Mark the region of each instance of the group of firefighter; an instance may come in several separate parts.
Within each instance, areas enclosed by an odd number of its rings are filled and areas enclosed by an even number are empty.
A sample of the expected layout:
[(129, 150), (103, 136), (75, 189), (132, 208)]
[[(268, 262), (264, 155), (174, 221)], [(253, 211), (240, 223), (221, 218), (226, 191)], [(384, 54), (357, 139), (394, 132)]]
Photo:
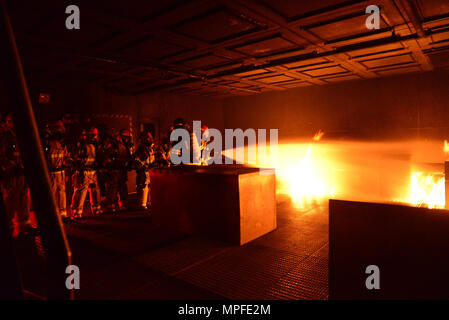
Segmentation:
[[(184, 120), (179, 118), (169, 130), (168, 134), (160, 144), (156, 144), (150, 131), (141, 131), (138, 148), (133, 145), (129, 129), (122, 129), (114, 136), (99, 134), (99, 130), (94, 126), (84, 129), (73, 140), (68, 137), (64, 123), (60, 120), (46, 124), (42, 134), (42, 142), (49, 172), (51, 186), (61, 218), (70, 220), (82, 218), (86, 195), (90, 192), (91, 213), (96, 214), (126, 210), (128, 201), (128, 190), (127, 186), (128, 172), (132, 170), (136, 170), (136, 186), (138, 197), (138, 204), (140, 209), (147, 210), (151, 204), (150, 189), (150, 170), (154, 168), (171, 166), (170, 154), (173, 143), (169, 140), (170, 130), (186, 127)], [(30, 216), (30, 192), (27, 186), (22, 162), (12, 119), (9, 115), (2, 119), (0, 137), (0, 154), (1, 186), (6, 212), (12, 233), (16, 228), (16, 234), (26, 233), (31, 229)], [(67, 198), (71, 200), (70, 208), (71, 214), (66, 210)], [(105, 196), (102, 206), (100, 189)]]

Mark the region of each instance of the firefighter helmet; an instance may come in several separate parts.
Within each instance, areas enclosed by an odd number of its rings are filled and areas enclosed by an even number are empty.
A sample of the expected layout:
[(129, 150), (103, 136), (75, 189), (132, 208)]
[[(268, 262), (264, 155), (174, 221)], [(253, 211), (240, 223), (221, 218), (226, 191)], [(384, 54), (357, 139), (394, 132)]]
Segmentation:
[(182, 118), (178, 118), (174, 120), (173, 125), (175, 129), (179, 128), (183, 128), (185, 125), (185, 120)]

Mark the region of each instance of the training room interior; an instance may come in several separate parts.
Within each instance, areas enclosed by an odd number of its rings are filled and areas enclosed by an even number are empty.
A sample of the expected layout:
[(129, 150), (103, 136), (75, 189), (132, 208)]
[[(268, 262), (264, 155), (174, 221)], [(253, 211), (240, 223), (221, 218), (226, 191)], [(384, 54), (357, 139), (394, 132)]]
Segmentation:
[[(449, 223), (446, 202), (449, 147), (449, 2), (445, 0), (321, 0), (317, 1), (269, 0), (71, 1), (14, 1), (5, 1), (37, 126), (65, 117), (105, 126), (112, 130), (129, 129), (135, 145), (142, 131), (149, 128), (156, 144), (161, 142), (176, 118), (183, 118), (190, 126), (195, 120), (224, 134), (227, 129), (278, 130), (276, 158), (259, 156), (256, 164), (216, 164), (154, 170), (150, 186), (152, 208), (147, 212), (132, 209), (112, 214), (87, 214), (82, 220), (67, 222), (47, 219), (46, 229), (54, 222), (71, 253), (71, 261), (81, 271), (81, 288), (73, 292), (75, 299), (169, 299), (173, 300), (232, 299), (314, 300), (371, 298), (447, 298), (448, 275), (441, 276), (448, 265)], [(21, 299), (69, 298), (55, 288), (49, 265), (60, 258), (51, 255), (62, 248), (48, 248), (38, 233), (32, 240), (13, 242), (22, 289)], [(365, 290), (366, 265), (379, 265), (383, 290)], [(67, 5), (79, 6), (80, 29), (66, 29)], [(379, 28), (367, 29), (368, 5), (379, 6)], [(136, 199), (135, 174), (128, 173), (129, 201)], [(1, 97), (15, 94), (6, 87), (10, 74), (3, 73)], [(411, 289), (407, 282), (417, 269), (423, 271)], [(39, 211), (36, 204), (31, 218), (39, 231)], [(2, 114), (15, 107), (2, 101)]]

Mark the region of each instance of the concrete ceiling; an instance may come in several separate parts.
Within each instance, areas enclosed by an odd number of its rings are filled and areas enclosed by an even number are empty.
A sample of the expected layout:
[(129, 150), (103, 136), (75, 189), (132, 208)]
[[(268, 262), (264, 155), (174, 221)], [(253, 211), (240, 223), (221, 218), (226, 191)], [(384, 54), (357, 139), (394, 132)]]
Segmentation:
[[(107, 89), (127, 94), (138, 94), (157, 91), (188, 93), (210, 96), (227, 96), (258, 93), (273, 90), (286, 90), (294, 87), (320, 85), (336, 82), (382, 77), (396, 74), (428, 71), (436, 69), (449, 69), (449, 0), (383, 0), (369, 1), (317, 0), (309, 1), (287, 0), (225, 0), (221, 1), (201, 0), (128, 1), (120, 0), (71, 1), (51, 0), (36, 1), (14, 0), (8, 2), (11, 19), (15, 30), (26, 72), (31, 81), (57, 82), (73, 76), (100, 83)], [(65, 26), (65, 7), (70, 4), (78, 4), (81, 14), (81, 30), (67, 30)], [(366, 7), (374, 3), (380, 7), (381, 18), (379, 30), (369, 30), (365, 27)]]

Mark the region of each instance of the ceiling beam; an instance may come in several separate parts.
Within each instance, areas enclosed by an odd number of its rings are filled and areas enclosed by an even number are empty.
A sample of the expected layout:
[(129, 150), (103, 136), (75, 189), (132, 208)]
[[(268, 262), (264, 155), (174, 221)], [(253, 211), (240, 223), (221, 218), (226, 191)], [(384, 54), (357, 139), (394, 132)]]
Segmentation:
[[(244, 10), (244, 12), (262, 20), (265, 22), (267, 20), (277, 24), (289, 39), (295, 42), (299, 46), (303, 46), (305, 41), (306, 41), (310, 44), (305, 48), (310, 49), (324, 51), (331, 51), (335, 48), (325, 44), (325, 41), (303, 28), (299, 28), (296, 24), (289, 23), (282, 17), (255, 0), (231, 0), (225, 2), (227, 3), (237, 10)], [(355, 61), (349, 61), (347, 57), (337, 54), (331, 57), (336, 62), (352, 72), (358, 75), (362, 78), (372, 78), (377, 77), (377, 74), (368, 70), (367, 68)]]
[[(423, 49), (420, 44), (425, 42), (419, 40), (424, 40), (424, 38), (428, 38), (423, 28), (416, 10), (409, 0), (390, 0), (395, 3), (402, 16), (406, 19), (406, 23), (410, 23), (413, 27), (414, 31), (417, 35), (416, 39), (411, 39), (404, 44), (410, 49), (415, 60), (420, 63), (423, 69), (427, 71), (433, 70), (434, 68), (428, 56), (423, 53)], [(426, 41), (427, 44), (431, 41)]]

